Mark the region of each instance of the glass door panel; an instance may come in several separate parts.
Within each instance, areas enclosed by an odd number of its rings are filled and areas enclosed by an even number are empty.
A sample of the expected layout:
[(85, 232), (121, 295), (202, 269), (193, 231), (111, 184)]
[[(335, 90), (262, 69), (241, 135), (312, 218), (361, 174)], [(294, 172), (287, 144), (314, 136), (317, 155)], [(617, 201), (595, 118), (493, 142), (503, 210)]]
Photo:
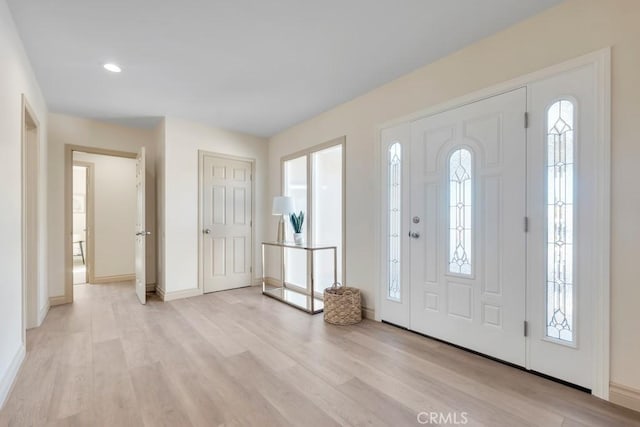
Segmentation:
[[(337, 246), (337, 280), (342, 282), (342, 269), (343, 203), (343, 148), (342, 144), (311, 153), (311, 163), (312, 195), (311, 236), (313, 244)], [(334, 278), (332, 254), (327, 251), (314, 253), (314, 266), (315, 264), (314, 278), (318, 292), (334, 283)]]
[[(284, 162), (284, 195), (294, 198), (294, 206), (296, 213), (304, 212), (306, 217), (308, 212), (307, 201), (308, 186), (307, 183), (307, 169), (308, 157), (305, 155)], [(285, 249), (285, 275), (284, 282), (293, 285), (301, 287), (306, 287), (307, 280), (307, 265), (306, 252), (292, 249)], [(287, 241), (293, 242), (293, 231), (287, 216), (285, 227)], [(303, 227), (303, 233), (305, 236), (305, 240), (308, 239), (307, 226), (307, 219)]]

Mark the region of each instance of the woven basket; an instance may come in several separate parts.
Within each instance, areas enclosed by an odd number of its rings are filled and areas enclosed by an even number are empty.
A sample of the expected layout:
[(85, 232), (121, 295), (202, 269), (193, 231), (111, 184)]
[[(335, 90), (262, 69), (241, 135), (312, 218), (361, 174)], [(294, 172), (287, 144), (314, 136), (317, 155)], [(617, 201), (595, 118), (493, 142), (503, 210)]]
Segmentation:
[(324, 320), (329, 323), (337, 325), (350, 325), (358, 323), (362, 320), (361, 297), (360, 290), (356, 288), (343, 286), (338, 283), (324, 290)]

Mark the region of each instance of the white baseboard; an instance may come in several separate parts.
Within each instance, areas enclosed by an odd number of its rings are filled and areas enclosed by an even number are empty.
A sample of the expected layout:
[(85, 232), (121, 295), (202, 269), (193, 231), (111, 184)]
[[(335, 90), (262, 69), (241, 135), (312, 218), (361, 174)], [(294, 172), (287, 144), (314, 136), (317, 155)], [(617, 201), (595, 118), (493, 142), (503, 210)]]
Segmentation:
[(123, 275), (104, 276), (94, 277), (91, 284), (104, 284), (129, 281), (135, 280), (135, 274), (127, 274)]
[[(264, 280), (265, 284), (269, 286), (281, 286), (281, 280), (273, 277), (268, 276), (264, 278)], [(262, 284), (262, 279), (260, 279), (260, 284)]]
[(146, 286), (146, 293), (153, 292), (156, 290), (156, 284), (154, 283), (147, 283)]
[(71, 301), (70, 302), (65, 295), (51, 297), (49, 297), (49, 305), (51, 306), (55, 306), (70, 303)]
[(364, 318), (371, 320), (375, 320), (375, 310), (370, 308), (364, 307), (362, 307), (362, 314)]
[(155, 292), (158, 296), (160, 299), (164, 301), (164, 298), (165, 294), (164, 289), (158, 286), (155, 287)]
[(15, 355), (6, 372), (0, 381), (0, 410), (3, 408), (16, 380), (17, 376), (26, 354), (26, 349), (24, 345), (20, 345)]
[(174, 300), (188, 298), (203, 295), (202, 289), (197, 288), (185, 290), (168, 292), (159, 288), (157, 288), (157, 292), (161, 299), (166, 302)]
[(630, 409), (640, 412), (640, 390), (626, 386), (614, 383), (610, 383), (609, 399), (611, 402)]
[(48, 313), (50, 308), (50, 304), (48, 300), (47, 299), (44, 306), (39, 310), (37, 322), (37, 327), (41, 326), (45, 319)]

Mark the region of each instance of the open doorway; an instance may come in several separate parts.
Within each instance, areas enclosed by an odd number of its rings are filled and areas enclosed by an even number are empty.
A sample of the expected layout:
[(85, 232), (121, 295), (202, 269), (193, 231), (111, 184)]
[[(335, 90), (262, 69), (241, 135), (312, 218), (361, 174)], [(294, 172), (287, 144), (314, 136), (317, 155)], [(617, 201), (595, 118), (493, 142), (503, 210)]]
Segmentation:
[(92, 204), (90, 198), (92, 195), (92, 181), (94, 164), (90, 162), (73, 161), (73, 173), (72, 214), (73, 218), (72, 239), (73, 273), (73, 284), (77, 285), (89, 283), (89, 259), (90, 257), (88, 240), (89, 218), (93, 219), (92, 210)]
[(117, 283), (133, 288), (136, 269), (136, 260), (135, 256), (138, 206), (136, 185), (137, 181), (136, 154), (98, 149), (89, 147), (67, 146), (67, 223), (68, 237), (66, 248), (67, 270), (67, 285), (65, 291), (67, 302), (73, 302), (74, 292), (80, 292), (88, 286)]
[(26, 329), (38, 326), (39, 318), (39, 297), (43, 297), (39, 291), (39, 233), (38, 218), (39, 206), (38, 199), (39, 187), (38, 183), (40, 170), (39, 157), (40, 148), (39, 139), (39, 123), (25, 97), (23, 95), (22, 130), (22, 260), (23, 295), (23, 342), (26, 342)]

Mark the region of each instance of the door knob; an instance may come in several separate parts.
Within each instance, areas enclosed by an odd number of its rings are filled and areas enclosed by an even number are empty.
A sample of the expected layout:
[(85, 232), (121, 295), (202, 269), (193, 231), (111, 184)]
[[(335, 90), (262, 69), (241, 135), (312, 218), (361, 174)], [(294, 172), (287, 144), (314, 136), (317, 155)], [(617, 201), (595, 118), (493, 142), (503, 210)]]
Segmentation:
[(418, 239), (420, 237), (420, 233), (418, 232), (411, 232), (410, 230), (409, 235), (409, 237), (416, 239)]
[(149, 231), (140, 231), (142, 232), (138, 232), (137, 231), (136, 236), (144, 236), (151, 235), (151, 232)]
[(205, 234), (210, 234), (211, 232), (211, 230), (209, 229), (204, 229), (203, 232)]

